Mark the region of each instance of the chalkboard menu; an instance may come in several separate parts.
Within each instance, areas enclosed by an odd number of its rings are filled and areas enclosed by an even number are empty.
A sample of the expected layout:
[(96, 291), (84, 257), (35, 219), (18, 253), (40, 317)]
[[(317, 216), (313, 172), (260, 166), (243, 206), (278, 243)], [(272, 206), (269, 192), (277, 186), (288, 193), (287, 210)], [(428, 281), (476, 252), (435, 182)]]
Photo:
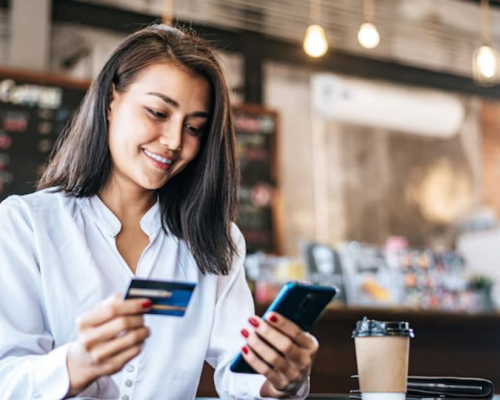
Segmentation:
[(256, 106), (243, 105), (233, 107), (233, 114), (242, 178), (239, 190), (239, 200), (237, 224), (246, 239), (248, 253), (259, 251), (274, 253), (279, 252), (279, 243), (276, 226), (278, 190), (276, 169), (277, 123), (277, 114), (272, 111), (266, 110)]
[(41, 74), (25, 73), (0, 69), (0, 201), (12, 194), (24, 194), (33, 192), (37, 178), (40, 174), (46, 163), (54, 142), (68, 121), (73, 115), (84, 96), (89, 85), (85, 82), (63, 79)]

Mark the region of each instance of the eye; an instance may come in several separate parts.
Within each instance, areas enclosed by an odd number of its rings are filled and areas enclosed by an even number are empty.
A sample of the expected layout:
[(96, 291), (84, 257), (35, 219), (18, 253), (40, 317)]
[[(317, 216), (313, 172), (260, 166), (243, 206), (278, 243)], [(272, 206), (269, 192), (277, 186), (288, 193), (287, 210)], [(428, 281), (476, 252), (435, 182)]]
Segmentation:
[(167, 119), (168, 115), (165, 113), (159, 112), (155, 110), (148, 108), (146, 108), (147, 112), (154, 118), (158, 120), (163, 120)]
[(198, 136), (202, 136), (203, 132), (203, 128), (198, 128), (188, 124), (185, 125), (185, 126), (193, 135)]

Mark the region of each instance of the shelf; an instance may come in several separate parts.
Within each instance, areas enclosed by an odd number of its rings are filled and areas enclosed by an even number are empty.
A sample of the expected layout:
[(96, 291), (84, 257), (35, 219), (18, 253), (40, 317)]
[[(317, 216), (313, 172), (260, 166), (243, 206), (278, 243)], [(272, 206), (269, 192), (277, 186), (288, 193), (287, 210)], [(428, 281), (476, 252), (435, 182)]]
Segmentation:
[[(492, 312), (468, 313), (462, 312), (455, 312), (440, 310), (430, 310), (407, 308), (399, 308), (365, 307), (349, 306), (334, 303), (327, 308), (320, 318), (323, 320), (342, 320), (351, 319), (355, 316), (361, 318), (366, 315), (369, 319), (379, 319), (382, 317), (393, 320), (418, 319), (424, 319), (442, 321), (496, 321), (500, 322), (500, 312), (496, 311)], [(258, 314), (262, 315), (269, 305), (260, 303), (256, 305), (256, 310)]]

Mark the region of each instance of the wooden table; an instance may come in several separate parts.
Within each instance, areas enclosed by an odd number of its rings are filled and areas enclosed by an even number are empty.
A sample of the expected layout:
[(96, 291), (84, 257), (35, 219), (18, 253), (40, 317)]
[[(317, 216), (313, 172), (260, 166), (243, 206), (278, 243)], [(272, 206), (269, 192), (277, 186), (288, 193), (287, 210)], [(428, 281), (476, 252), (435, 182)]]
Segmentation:
[[(342, 395), (342, 394), (313, 394), (309, 396), (308, 396), (306, 400), (349, 400), (349, 396), (346, 394)], [(220, 399), (217, 397), (197, 397), (196, 400), (215, 400)]]

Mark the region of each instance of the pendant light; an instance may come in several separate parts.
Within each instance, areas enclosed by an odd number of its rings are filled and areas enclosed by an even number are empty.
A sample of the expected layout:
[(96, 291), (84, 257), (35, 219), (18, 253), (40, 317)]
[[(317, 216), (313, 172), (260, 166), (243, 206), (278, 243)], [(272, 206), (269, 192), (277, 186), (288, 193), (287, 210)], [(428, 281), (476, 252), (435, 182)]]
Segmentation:
[(500, 56), (497, 50), (492, 47), (489, 29), (489, 0), (481, 0), (481, 46), (476, 49), (473, 55), (473, 79), (478, 85), (485, 86), (492, 86), (498, 84), (500, 81)]
[(162, 20), (163, 24), (170, 25), (172, 25), (174, 16), (174, 0), (163, 0), (163, 7)]
[(310, 13), (312, 24), (307, 28), (303, 44), (304, 50), (310, 57), (316, 58), (321, 57), (326, 54), (328, 48), (328, 44), (325, 31), (318, 23), (320, 18), (320, 0), (310, 0)]
[(362, 24), (358, 33), (358, 40), (361, 45), (365, 48), (369, 49), (373, 49), (377, 47), (380, 41), (380, 36), (375, 25), (374, 26), (373, 19), (374, 14), (373, 7), (373, 0), (364, 0), (364, 23)]

